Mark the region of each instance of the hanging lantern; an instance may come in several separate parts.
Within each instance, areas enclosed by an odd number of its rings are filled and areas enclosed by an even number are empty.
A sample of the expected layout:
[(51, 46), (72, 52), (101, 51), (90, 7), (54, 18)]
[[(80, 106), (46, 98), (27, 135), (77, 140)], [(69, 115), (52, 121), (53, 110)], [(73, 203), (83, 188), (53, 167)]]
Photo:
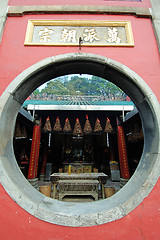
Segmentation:
[(74, 128), (73, 135), (80, 136), (84, 135), (83, 134), (81, 126), (78, 118), (77, 117), (76, 122)]
[(56, 119), (56, 120), (53, 130), (56, 131), (62, 131), (61, 124), (58, 116)]
[(63, 130), (65, 132), (71, 132), (72, 131), (70, 123), (68, 118), (65, 120), (65, 124)]
[(86, 121), (84, 127), (83, 132), (87, 134), (92, 132), (92, 128), (89, 120), (88, 119), (88, 115), (86, 115)]
[(97, 117), (96, 123), (95, 121), (94, 132), (98, 132), (102, 131), (102, 127), (101, 126), (100, 121)]
[(44, 126), (43, 129), (44, 132), (51, 132), (51, 130), (52, 130), (50, 121), (49, 116), (47, 118)]
[(109, 118), (108, 117), (106, 121), (105, 130), (103, 130), (107, 133), (113, 133), (113, 129), (110, 122)]

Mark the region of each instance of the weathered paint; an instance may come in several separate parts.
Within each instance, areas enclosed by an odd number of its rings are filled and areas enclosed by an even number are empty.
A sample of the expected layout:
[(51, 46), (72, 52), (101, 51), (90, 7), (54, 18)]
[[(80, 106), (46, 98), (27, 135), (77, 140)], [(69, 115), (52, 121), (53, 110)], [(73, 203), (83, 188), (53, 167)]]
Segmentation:
[[(13, 79), (25, 69), (35, 63), (42, 59), (59, 54), (74, 52), (87, 52), (105, 56), (120, 62), (127, 66), (139, 74), (151, 88), (160, 101), (159, 90), (160, 84), (159, 80), (160, 72), (160, 66), (158, 50), (152, 27), (151, 20), (143, 18), (137, 18), (133, 16), (107, 15), (29, 15), (21, 17), (9, 17), (6, 24), (2, 41), (0, 47), (0, 95)], [(147, 239), (159, 240), (160, 229), (160, 197), (159, 193), (160, 183), (160, 178), (155, 187), (146, 199), (135, 209), (131, 213), (119, 220), (98, 226), (76, 228), (68, 227), (64, 227), (44, 222), (36, 218), (25, 211), (13, 201), (0, 184), (0, 220), (1, 224), (0, 239), (31, 239), (44, 239), (49, 240), (54, 239), (58, 240), (63, 239), (87, 239), (92, 240), (97, 239), (114, 239), (118, 240), (123, 239), (132, 240)], [(127, 20), (131, 21), (134, 37), (135, 47), (121, 47), (117, 48), (109, 47), (105, 48), (101, 47), (94, 47), (90, 48), (84, 47), (80, 50), (76, 47), (24, 47), (24, 41), (26, 28), (28, 19), (61, 19), (107, 20)], [(40, 5), (53, 4), (53, 1), (49, 0), (45, 1), (31, 0), (26, 1), (10, 0), (9, 5)], [(134, 2), (118, 2), (118, 6), (137, 6), (150, 7), (149, 0), (144, 0), (144, 3)], [(99, 1), (91, 1), (86, 1), (58, 1), (54, 4), (93, 4), (98, 5)], [(103, 4), (117, 5), (117, 2), (104, 1)]]

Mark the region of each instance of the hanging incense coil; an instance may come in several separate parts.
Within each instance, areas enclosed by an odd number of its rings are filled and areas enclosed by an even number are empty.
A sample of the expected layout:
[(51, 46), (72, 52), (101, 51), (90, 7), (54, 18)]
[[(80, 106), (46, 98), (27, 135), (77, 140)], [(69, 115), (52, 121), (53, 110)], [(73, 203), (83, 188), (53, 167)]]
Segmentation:
[(54, 131), (62, 131), (62, 129), (59, 117), (57, 117), (53, 130)]
[(65, 120), (65, 124), (63, 130), (65, 132), (71, 132), (72, 131), (69, 119), (68, 118)]
[(139, 135), (139, 139), (142, 139), (140, 140), (144, 139), (144, 137), (142, 127), (141, 127)]
[(17, 121), (16, 123), (14, 137), (16, 138), (20, 138), (21, 136), (21, 130), (19, 122)]
[(27, 133), (26, 128), (27, 127), (23, 126), (21, 128), (21, 137), (26, 138), (27, 138)]
[(43, 131), (46, 132), (51, 132), (52, 130), (50, 120), (48, 116), (45, 123), (45, 124), (43, 128)]
[(144, 136), (143, 137), (143, 132), (142, 128), (139, 124), (135, 123), (130, 129), (130, 133), (128, 135), (128, 139), (126, 139), (130, 142), (136, 142), (140, 140), (143, 140)]
[(111, 124), (109, 119), (108, 117), (106, 121), (105, 130), (103, 130), (107, 133), (113, 133), (114, 132)]
[(73, 135), (80, 136), (84, 135), (83, 134), (81, 126), (78, 118), (77, 117), (76, 122), (74, 128)]
[(96, 123), (95, 121), (94, 132), (98, 132), (102, 131), (102, 127), (101, 126), (100, 121), (97, 117)]
[(86, 115), (86, 120), (83, 131), (84, 133), (88, 134), (92, 132), (92, 128), (90, 122), (88, 118), (88, 115)]

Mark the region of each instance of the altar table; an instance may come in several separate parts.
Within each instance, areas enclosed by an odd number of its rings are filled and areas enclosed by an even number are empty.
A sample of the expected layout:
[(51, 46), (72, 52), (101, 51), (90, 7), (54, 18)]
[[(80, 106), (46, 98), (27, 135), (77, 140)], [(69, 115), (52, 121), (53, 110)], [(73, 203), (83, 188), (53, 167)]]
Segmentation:
[(59, 188), (59, 197), (58, 195), (59, 200), (62, 200), (64, 196), (69, 195), (90, 195), (96, 200), (98, 200), (98, 187), (100, 183), (100, 187), (101, 185), (102, 198), (105, 198), (104, 190), (104, 186), (106, 183), (107, 179), (107, 175), (103, 173), (81, 173), (79, 174), (75, 173), (71, 173), (70, 175), (67, 173), (53, 173), (51, 176), (51, 183), (52, 181), (54, 187), (53, 190), (53, 198), (56, 198), (57, 186), (58, 184)]

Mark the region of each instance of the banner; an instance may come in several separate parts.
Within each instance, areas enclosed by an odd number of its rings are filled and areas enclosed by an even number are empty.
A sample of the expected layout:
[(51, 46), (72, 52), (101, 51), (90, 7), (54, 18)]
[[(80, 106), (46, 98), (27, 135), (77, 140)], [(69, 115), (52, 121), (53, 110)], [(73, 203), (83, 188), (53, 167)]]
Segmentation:
[(130, 178), (129, 169), (127, 155), (126, 145), (125, 142), (124, 131), (122, 126), (118, 126), (118, 142), (119, 158), (120, 165), (121, 177), (124, 179), (128, 179)]
[(31, 147), (30, 160), (28, 174), (28, 179), (32, 179), (36, 177), (37, 177), (38, 162), (39, 156), (40, 143), (41, 133), (41, 126), (37, 125), (35, 125), (33, 130), (32, 143)]
[(40, 120), (40, 125), (37, 127), (39, 127), (38, 129), (37, 144), (36, 151), (36, 155), (35, 170), (35, 178), (37, 178), (38, 167), (39, 155), (40, 147), (41, 133), (41, 122)]

